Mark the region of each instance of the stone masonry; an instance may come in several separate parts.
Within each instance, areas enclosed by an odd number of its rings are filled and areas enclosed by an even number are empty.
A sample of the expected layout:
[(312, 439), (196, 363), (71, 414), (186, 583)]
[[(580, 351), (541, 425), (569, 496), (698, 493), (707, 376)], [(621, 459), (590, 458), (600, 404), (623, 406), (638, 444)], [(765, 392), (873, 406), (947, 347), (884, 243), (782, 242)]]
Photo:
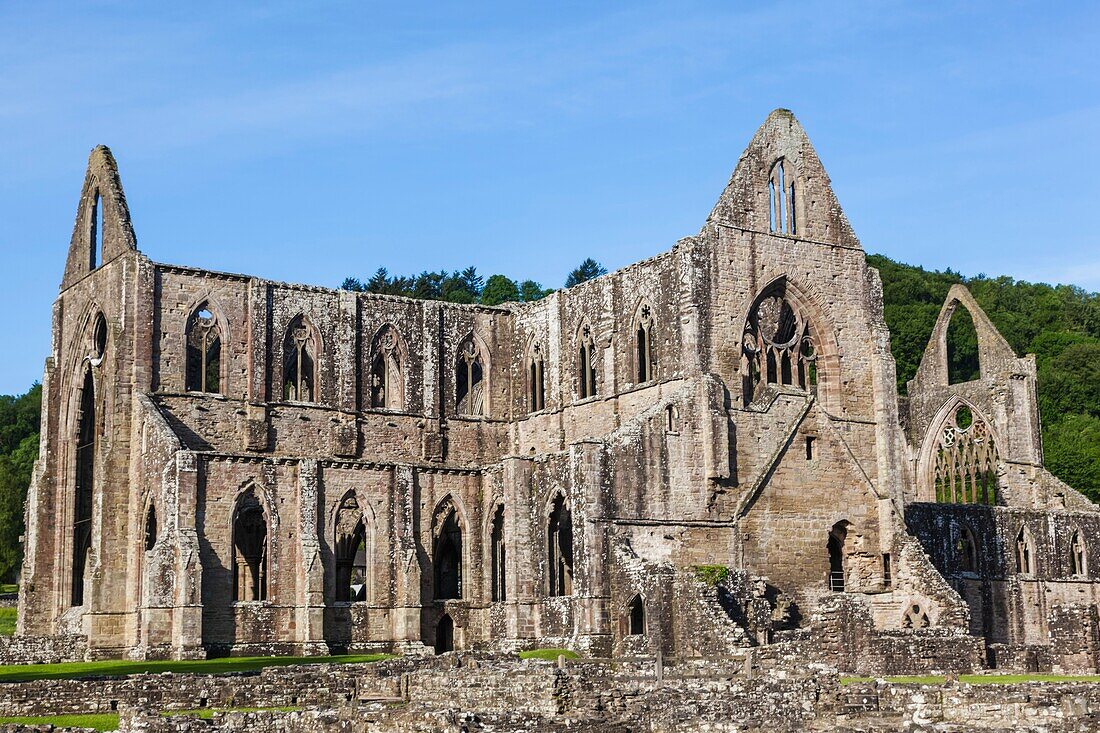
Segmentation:
[[(1055, 668), (1096, 669), (1100, 515), (1096, 506), (1043, 470), (1033, 357), (1017, 358), (963, 287), (952, 291), (907, 399), (899, 401), (878, 273), (869, 266), (807, 135), (790, 111), (776, 110), (757, 131), (701, 230), (654, 257), (534, 302), (485, 307), (342, 291), (154, 262), (138, 250), (115, 159), (104, 146), (92, 150), (53, 320), (53, 340), (44, 375), (41, 452), (26, 506), (26, 545), (16, 650), (65, 648), (92, 659), (387, 650), (414, 653), (562, 646), (599, 655), (714, 656), (767, 645), (876, 669), (966, 667), (1003, 662)], [(946, 326), (960, 306), (974, 317), (982, 359), (980, 380), (951, 385), (946, 367)]]

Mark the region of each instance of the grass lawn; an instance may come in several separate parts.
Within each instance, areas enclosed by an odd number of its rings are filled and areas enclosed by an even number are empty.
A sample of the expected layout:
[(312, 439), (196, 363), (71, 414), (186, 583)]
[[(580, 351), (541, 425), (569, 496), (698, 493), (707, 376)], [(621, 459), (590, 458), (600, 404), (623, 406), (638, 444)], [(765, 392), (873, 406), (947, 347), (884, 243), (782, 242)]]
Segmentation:
[(580, 657), (577, 653), (567, 649), (549, 648), (544, 649), (537, 649), (518, 652), (521, 659), (556, 660), (560, 655), (573, 660)]
[(0, 635), (12, 635), (15, 631), (17, 616), (17, 609), (13, 607), (0, 607)]
[(270, 712), (294, 712), (302, 709), (301, 707), (293, 706), (286, 706), (282, 707), (258, 707), (252, 708), (248, 707), (234, 708), (205, 708), (186, 710), (174, 710), (162, 711), (161, 716), (171, 716), (182, 715), (193, 716), (205, 720), (209, 720), (213, 718), (215, 713), (222, 713), (239, 712), (243, 713), (272, 711)]
[(115, 713), (105, 713), (103, 714), (83, 714), (19, 717), (0, 717), (0, 724), (6, 724), (43, 725), (50, 724), (56, 727), (92, 728), (98, 731), (116, 731), (119, 727), (119, 715)]
[(231, 657), (215, 659), (179, 661), (170, 660), (150, 661), (107, 660), (103, 661), (29, 665), (0, 665), (0, 682), (10, 682), (43, 679), (58, 679), (97, 676), (123, 676), (144, 673), (160, 673), (167, 672), (201, 674), (253, 671), (267, 667), (325, 663), (366, 663), (379, 661), (391, 657), (386, 654), (346, 655), (326, 657)]
[[(959, 682), (969, 684), (1012, 684), (1034, 682), (1100, 682), (1100, 675), (1066, 675), (1044, 674), (965, 674), (959, 676)], [(945, 676), (930, 675), (926, 676), (893, 676), (882, 678), (889, 682), (897, 684), (912, 684), (935, 685), (943, 684), (946, 680)], [(874, 681), (872, 677), (844, 677), (840, 679), (842, 685)]]

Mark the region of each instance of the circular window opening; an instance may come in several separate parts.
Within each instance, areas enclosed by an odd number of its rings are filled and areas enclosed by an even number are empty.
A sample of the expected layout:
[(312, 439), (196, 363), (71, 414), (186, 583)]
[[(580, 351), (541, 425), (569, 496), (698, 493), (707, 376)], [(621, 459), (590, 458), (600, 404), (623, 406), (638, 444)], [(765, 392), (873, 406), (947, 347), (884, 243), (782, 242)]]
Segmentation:
[(104, 317), (101, 313), (97, 315), (93, 331), (93, 346), (96, 358), (102, 357), (106, 348), (108, 335), (107, 330), (107, 325)]
[(963, 405), (958, 408), (955, 413), (955, 419), (956, 425), (960, 430), (964, 430), (970, 427), (973, 422), (973, 416), (971, 411), (967, 406)]

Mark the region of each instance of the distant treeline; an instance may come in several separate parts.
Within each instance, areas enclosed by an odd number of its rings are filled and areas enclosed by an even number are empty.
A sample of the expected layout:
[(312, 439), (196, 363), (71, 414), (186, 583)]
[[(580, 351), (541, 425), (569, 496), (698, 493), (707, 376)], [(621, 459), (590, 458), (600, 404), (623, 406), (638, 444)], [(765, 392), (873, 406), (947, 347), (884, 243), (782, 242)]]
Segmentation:
[[(898, 263), (877, 254), (867, 259), (882, 274), (886, 317), (897, 367), (898, 387), (904, 395), (906, 382), (913, 377), (951, 284), (964, 283), (1018, 354), (1035, 353), (1038, 362), (1039, 396), (1046, 464), (1052, 472), (1096, 501), (1100, 501), (1100, 295), (1076, 287), (1026, 283), (1007, 277), (965, 277), (950, 270), (931, 271)], [(0, 580), (11, 580), (22, 560), (18, 539), (23, 531), (23, 503), (37, 453), (41, 388), (37, 384), (21, 396), (0, 396)], [(365, 282), (350, 277), (342, 284), (345, 289), (465, 303), (495, 304), (538, 300), (552, 291), (531, 280), (517, 282), (500, 274), (483, 279), (472, 266), (459, 272), (427, 272), (407, 277), (391, 276), (382, 268)], [(957, 316), (949, 329), (949, 368), (963, 379), (977, 374), (977, 344), (972, 325)], [(568, 276), (565, 286), (571, 286), (605, 273), (606, 269), (590, 258)]]

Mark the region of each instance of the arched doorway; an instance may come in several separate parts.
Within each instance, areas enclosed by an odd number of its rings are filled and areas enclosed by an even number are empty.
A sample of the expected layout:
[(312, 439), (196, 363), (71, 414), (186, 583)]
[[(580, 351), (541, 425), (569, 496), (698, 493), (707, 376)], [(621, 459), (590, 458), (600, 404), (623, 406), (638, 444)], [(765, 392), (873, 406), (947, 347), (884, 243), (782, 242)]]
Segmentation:
[(846, 568), (845, 545), (847, 534), (848, 522), (842, 521), (835, 524), (829, 533), (827, 544), (829, 559), (829, 566), (828, 586), (831, 592), (844, 592), (846, 588)]
[(438, 654), (449, 652), (454, 650), (454, 624), (449, 614), (444, 614), (440, 619), (437, 625), (436, 630), (435, 652)]

